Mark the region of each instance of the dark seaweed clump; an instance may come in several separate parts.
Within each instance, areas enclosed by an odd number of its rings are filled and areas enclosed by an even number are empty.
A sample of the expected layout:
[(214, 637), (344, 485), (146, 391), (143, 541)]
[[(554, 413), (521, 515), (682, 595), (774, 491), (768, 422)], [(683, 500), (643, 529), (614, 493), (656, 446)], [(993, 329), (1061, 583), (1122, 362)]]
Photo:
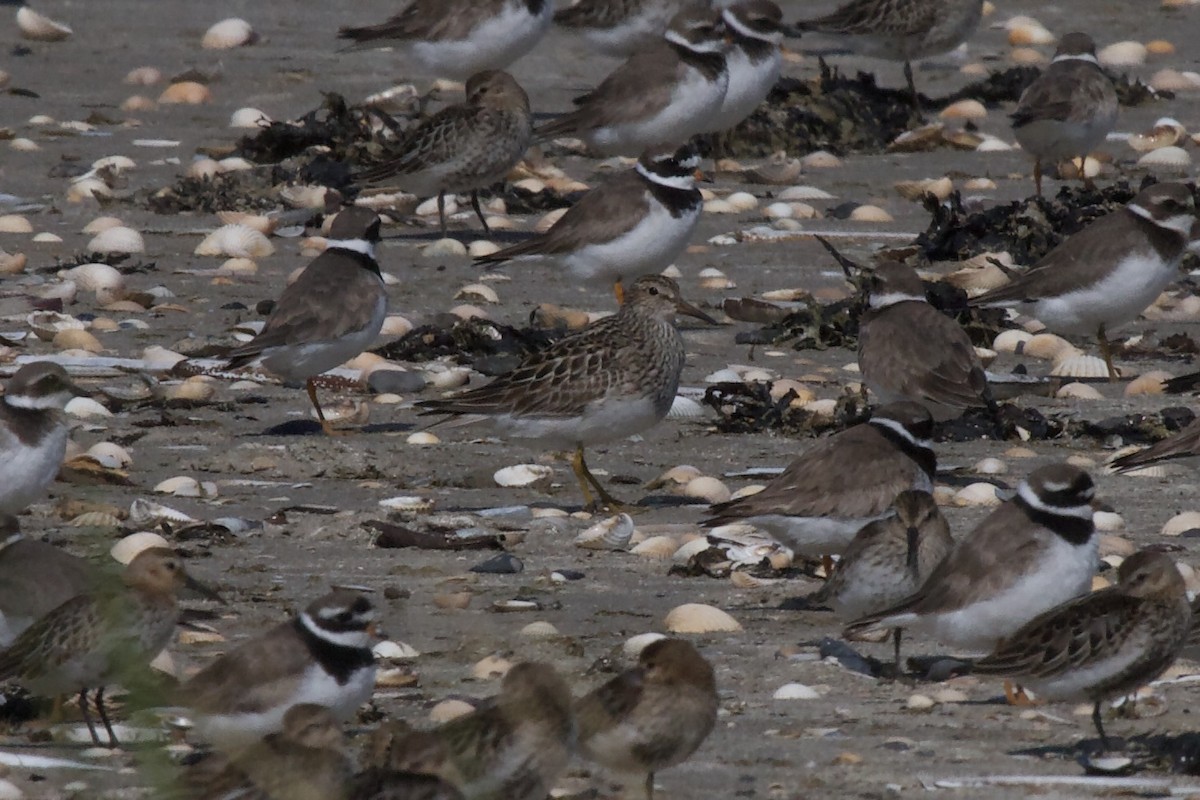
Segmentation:
[(372, 351), (390, 360), (413, 362), (422, 362), (449, 357), (458, 363), (471, 366), (484, 374), (495, 375), (515, 367), (524, 356), (543, 349), (562, 335), (561, 331), (530, 327), (519, 328), (483, 319), (475, 318), (467, 320), (456, 319), (417, 327), (400, 338)]
[[(1083, 186), (1062, 186), (1055, 197), (1032, 197), (975, 211), (966, 208), (957, 192), (946, 203), (927, 198), (925, 206), (932, 216), (928, 228), (916, 238), (915, 244), (929, 261), (958, 261), (988, 251), (1007, 251), (1016, 263), (1032, 264), (1068, 237), (1095, 219), (1125, 206), (1142, 187), (1132, 187), (1126, 180), (1101, 188), (1087, 188)], [(1141, 186), (1152, 184), (1154, 179), (1146, 178)]]
[(1184, 428), (1195, 420), (1196, 414), (1189, 407), (1171, 406), (1156, 413), (1116, 416), (1094, 421), (1080, 420), (1072, 422), (1068, 427), (1068, 433), (1077, 437), (1086, 437), (1097, 440), (1100, 444), (1116, 446), (1135, 444), (1151, 444), (1166, 438)]
[(842, 430), (866, 420), (866, 402), (858, 394), (845, 394), (839, 400), (833, 417), (818, 415), (799, 407), (791, 406), (796, 396), (792, 390), (776, 400), (771, 397), (772, 384), (762, 382), (746, 383), (718, 383), (707, 388), (702, 402), (717, 411), (716, 429), (723, 433), (751, 433), (769, 431), (779, 432), (790, 436), (809, 437)]
[(237, 145), (237, 154), (257, 163), (277, 163), (302, 154), (314, 147), (328, 148), (330, 158), (337, 161), (356, 160), (367, 154), (372, 137), (372, 115), (380, 113), (366, 107), (349, 105), (339, 93), (327, 93), (321, 106), (309, 112), (294, 122), (275, 121), (254, 134), (243, 137)]

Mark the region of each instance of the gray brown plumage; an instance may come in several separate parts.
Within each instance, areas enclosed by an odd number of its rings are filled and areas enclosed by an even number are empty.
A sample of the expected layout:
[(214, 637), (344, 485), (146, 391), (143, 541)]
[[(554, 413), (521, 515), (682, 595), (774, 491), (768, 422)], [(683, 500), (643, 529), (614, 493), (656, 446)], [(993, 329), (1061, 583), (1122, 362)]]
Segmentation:
[(282, 729), (231, 755), (211, 751), (188, 766), (181, 777), (189, 798), (197, 800), (350, 800), (352, 765), (346, 752), (341, 725), (328, 709), (314, 705), (299, 705), (291, 708), (284, 717)]
[(380, 218), (367, 208), (347, 207), (338, 213), (331, 226), (327, 248), (284, 290), (260, 333), (250, 342), (231, 349), (228, 354), (230, 369), (258, 363), (287, 382), (304, 382), (311, 402), (325, 431), (332, 433), (317, 399), (313, 378), (360, 354), (372, 343), (382, 328), (387, 308), (387, 295), (374, 254), (374, 244), (379, 241)]
[(642, 649), (636, 667), (625, 671), (579, 700), (575, 710), (578, 722), (580, 751), (587, 758), (619, 772), (644, 774), (647, 800), (653, 798), (654, 773), (683, 762), (695, 752), (712, 731), (717, 718), (718, 702), (715, 677), (712, 667), (690, 642), (678, 639), (660, 639)]
[(1200, 420), (1196, 420), (1177, 432), (1142, 450), (1125, 455), (1112, 461), (1110, 466), (1118, 472), (1123, 472), (1170, 460), (1192, 458), (1200, 454)]
[(95, 690), (95, 705), (113, 747), (118, 744), (103, 704), (103, 690), (108, 684), (127, 679), (141, 673), (170, 640), (178, 618), (176, 594), (186, 586), (213, 597), (213, 593), (188, 576), (180, 558), (167, 548), (150, 548), (139, 553), (123, 572), (121, 587), (101, 587), (68, 600), (22, 632), (7, 650), (0, 652), (0, 679), (15, 678), (32, 691), (49, 696), (79, 692), (80, 708), (95, 744), (100, 742), (88, 712), (88, 691)]
[(474, 712), (453, 720), (432, 731), (401, 734), (390, 739), (380, 755), (385, 768), (405, 772), (419, 772), (437, 776), (456, 786), (467, 800), (543, 800), (566, 767), (575, 746), (576, 734), (570, 689), (549, 664), (521, 662), (510, 669), (503, 679), (500, 693), (479, 706)]
[(198, 735), (227, 750), (242, 747), (281, 729), (286, 712), (294, 706), (308, 704), (328, 707), (338, 720), (348, 720), (373, 693), (375, 673), (371, 631), (377, 616), (368, 598), (354, 591), (338, 589), (314, 600), (291, 621), (281, 624), (227, 652), (203, 668), (179, 688), (179, 703), (193, 710)]
[(1127, 206), (1096, 220), (1061, 243), (1030, 268), (1005, 285), (972, 299), (970, 305), (1010, 307), (1031, 315), (1055, 332), (1096, 335), (1112, 379), (1116, 378), (1106, 333), (1137, 318), (1178, 275), (1178, 265), (1184, 254), (1196, 218), (1193, 194), (1187, 186), (1177, 183), (1159, 183), (1141, 190)]
[(973, 673), (1015, 679), (1045, 700), (1087, 700), (1093, 702), (1093, 720), (1105, 749), (1109, 744), (1102, 725), (1100, 711), (1102, 701), (1128, 694), (1158, 677), (1172, 664), (1187, 641), (1192, 624), (1192, 610), (1187, 597), (1185, 584), (1173, 561), (1163, 553), (1142, 550), (1130, 556), (1118, 567), (1118, 585), (1093, 592), (1046, 611), (1000, 642), (992, 654), (974, 663)]
[(801, 555), (816, 556), (842, 553), (860, 529), (874, 520), (892, 515), (892, 504), (897, 494), (908, 489), (931, 491), (937, 462), (929, 440), (934, 426), (926, 407), (907, 400), (879, 407), (869, 421), (814, 442), (760, 492), (711, 507), (711, 516), (702, 523), (709, 527), (745, 521), (762, 528)]
[(485, 231), (489, 230), (478, 201), (478, 190), (502, 181), (524, 154), (532, 138), (532, 119), (527, 95), (511, 75), (503, 71), (492, 70), (474, 74), (467, 82), (465, 101), (441, 110), (413, 129), (385, 160), (354, 175), (356, 181), (372, 184), (393, 180), (406, 190), (421, 196), (437, 196), (441, 229), (445, 236), (444, 198), (446, 193), (470, 191), (472, 205)]
[[(846, 549), (832, 574), (820, 590), (810, 599), (814, 602), (828, 604), (841, 618), (848, 621), (889, 608), (914, 593), (949, 552), (954, 542), (947, 522), (929, 492), (909, 490), (898, 494), (893, 502), (894, 516), (872, 522), (859, 531)], [(895, 667), (900, 668), (901, 629), (894, 630)]]
[(701, 0), (580, 0), (575, 3), (555, 10), (553, 19), (556, 24), (580, 33), (594, 48), (608, 55), (626, 57), (640, 49), (651, 46), (659, 39), (673, 16), (686, 7), (710, 4)]
[(719, 15), (710, 9), (692, 8), (675, 15), (662, 39), (634, 53), (591, 92), (577, 99), (577, 109), (537, 128), (536, 135), (540, 140), (572, 135), (582, 138), (592, 150), (605, 155), (621, 154), (635, 156), (647, 148), (665, 143), (680, 143), (706, 130), (710, 117), (719, 111), (729, 80), (724, 53), (725, 49)]
[(864, 382), (884, 403), (904, 399), (926, 404), (936, 419), (957, 416), (964, 408), (994, 405), (983, 367), (965, 331), (953, 320), (940, 312), (927, 302), (923, 283), (914, 269), (898, 262), (890, 261), (879, 265), (870, 276), (868, 306), (860, 320), (858, 347), (858, 363)]
[(470, 421), (486, 419), (504, 436), (537, 441), (552, 449), (576, 450), (575, 471), (589, 506), (593, 501), (588, 487), (595, 489), (604, 504), (617, 504), (587, 470), (583, 460), (583, 447), (627, 437), (652, 427), (666, 416), (674, 399), (685, 358), (684, 342), (674, 325), (675, 314), (685, 314), (713, 323), (711, 318), (682, 299), (677, 283), (663, 276), (643, 276), (629, 286), (626, 302), (615, 315), (606, 317), (527, 357), (517, 368), (486, 385), (448, 398), (417, 403), (424, 413), (455, 416)]
[(974, 34), (982, 17), (983, 0), (852, 0), (844, 5), (826, 15), (796, 23), (795, 28), (844, 38), (852, 47), (865, 55), (904, 63), (904, 73), (915, 107), (920, 104), (913, 80), (911, 62), (950, 51)]
[(551, 22), (553, 0), (411, 0), (401, 11), (380, 24), (339, 28), (338, 39), (353, 41), (352, 47), (382, 43), (396, 43), (421, 69), (442, 77), (462, 79), (485, 69), (503, 69), (529, 52), (545, 33)]
[(1095, 488), (1089, 474), (1065, 463), (1048, 465), (1035, 470), (1021, 483), (1013, 497), (1000, 505), (969, 534), (958, 541), (916, 592), (891, 607), (869, 614), (847, 626), (846, 635), (900, 627), (924, 631), (944, 644), (969, 653), (986, 652), (1033, 617), (1088, 590), (1098, 562), (1098, 544), (1090, 506)]
[(1011, 115), (1013, 131), (1019, 143), (1035, 160), (1034, 176), (1037, 196), (1042, 194), (1042, 168), (1044, 162), (1055, 163), (1067, 158), (1085, 157), (1102, 142), (1115, 125), (1118, 112), (1118, 99), (1112, 83), (1097, 62), (1093, 39), (1085, 33), (1073, 32), (1062, 37), (1048, 69), (1022, 93), (1015, 111)]
[(53, 545), (14, 533), (0, 544), (0, 648), (8, 646), (22, 631), (60, 605), (96, 586), (100, 576), (99, 569), (85, 561)]

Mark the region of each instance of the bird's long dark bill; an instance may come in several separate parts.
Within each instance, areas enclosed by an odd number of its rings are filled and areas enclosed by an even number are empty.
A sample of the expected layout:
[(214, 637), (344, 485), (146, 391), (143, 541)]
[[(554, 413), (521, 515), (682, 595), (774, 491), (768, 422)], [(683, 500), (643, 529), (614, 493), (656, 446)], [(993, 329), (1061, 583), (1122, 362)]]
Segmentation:
[(676, 306), (677, 313), (699, 319), (711, 325), (718, 325), (719, 323), (710, 316), (698, 308), (684, 301), (679, 301)]

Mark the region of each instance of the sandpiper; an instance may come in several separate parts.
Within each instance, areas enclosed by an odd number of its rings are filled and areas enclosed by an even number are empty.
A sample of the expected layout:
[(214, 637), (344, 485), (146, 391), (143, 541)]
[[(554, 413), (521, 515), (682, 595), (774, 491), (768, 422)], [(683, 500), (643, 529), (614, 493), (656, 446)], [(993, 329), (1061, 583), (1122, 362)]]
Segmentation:
[(412, 59), (425, 71), (441, 77), (462, 79), (482, 70), (504, 68), (528, 53), (541, 38), (551, 23), (553, 0), (412, 0), (402, 11), (380, 24), (360, 27), (343, 27), (338, 32), (338, 38), (366, 45), (400, 43)]
[(504, 675), (500, 693), (479, 706), (476, 711), (453, 720), (432, 731), (422, 731), (393, 739), (383, 757), (386, 765), (392, 769), (436, 775), (456, 786), (468, 800), (543, 800), (567, 765), (577, 742), (570, 689), (554, 668), (547, 664), (524, 662), (515, 665)]
[(904, 73), (914, 108), (920, 108), (920, 99), (914, 84), (911, 62), (947, 52), (957, 47), (973, 35), (982, 17), (983, 0), (851, 0), (847, 4), (821, 17), (796, 23), (795, 28), (804, 31), (813, 31), (843, 39), (853, 48), (864, 55), (904, 63)]
[(101, 587), (68, 600), (22, 632), (7, 650), (0, 652), (0, 679), (13, 677), (38, 694), (55, 695), (79, 692), (79, 707), (94, 743), (101, 744), (88, 710), (88, 692), (95, 689), (94, 702), (112, 747), (119, 745), (103, 703), (104, 688), (112, 682), (125, 680), (147, 667), (151, 659), (160, 652), (172, 636), (178, 617), (176, 594), (186, 586), (212, 598), (217, 595), (188, 576), (181, 559), (168, 548), (150, 548), (139, 553), (124, 570), (122, 587)]
[(20, 367), (9, 381), (0, 403), (0, 514), (14, 515), (23, 511), (33, 502), (41, 497), (57, 475), (64, 456), (68, 437), (68, 424), (62, 410), (73, 397), (87, 395), (84, 391), (74, 384), (61, 366), (50, 362), (33, 362)]
[(1037, 196), (1042, 194), (1042, 169), (1044, 163), (1055, 164), (1065, 159), (1084, 158), (1114, 129), (1118, 112), (1118, 99), (1112, 83), (1097, 62), (1093, 39), (1085, 33), (1073, 32), (1062, 37), (1050, 65), (1043, 74), (1025, 89), (1011, 118), (1013, 131), (1022, 148), (1035, 157), (1034, 176)]
[(22, 631), (66, 601), (97, 586), (100, 579), (99, 570), (87, 562), (53, 545), (14, 532), (0, 543), (0, 649), (9, 646)]
[(1170, 460), (1183, 459), (1191, 459), (1200, 454), (1200, 419), (1197, 419), (1179, 431), (1142, 450), (1130, 453), (1113, 460), (1110, 465), (1115, 471), (1124, 472)]
[(1106, 333), (1137, 318), (1178, 275), (1178, 267), (1189, 241), (1197, 213), (1191, 189), (1180, 183), (1160, 183), (1141, 190), (1127, 206), (1096, 220), (1066, 240), (1008, 284), (972, 299), (972, 306), (1015, 308), (1036, 318), (1054, 332), (1096, 335), (1112, 381), (1118, 379)]
[(1045, 611), (1000, 642), (993, 653), (973, 664), (972, 673), (1015, 679), (1045, 700), (1085, 700), (1093, 702), (1092, 718), (1105, 751), (1110, 744), (1102, 726), (1101, 705), (1104, 700), (1129, 694), (1160, 676), (1171, 665), (1186, 644), (1193, 620), (1184, 582), (1173, 561), (1163, 553), (1142, 550), (1128, 557), (1119, 567), (1117, 585), (1085, 595)]
[(934, 423), (927, 408), (909, 400), (880, 406), (868, 421), (817, 441), (758, 493), (713, 506), (711, 516), (702, 523), (710, 527), (734, 523), (749, 523), (766, 531), (798, 554), (813, 557), (843, 553), (858, 532), (869, 523), (894, 515), (893, 502), (897, 494), (906, 490), (932, 491), (937, 459), (930, 443)]
[(649, 147), (663, 143), (678, 144), (709, 128), (709, 121), (720, 109), (730, 80), (725, 58), (724, 28), (717, 12), (695, 7), (677, 14), (661, 40), (635, 53), (591, 92), (577, 99), (578, 108), (536, 129), (539, 140), (578, 135), (596, 154), (636, 156)]
[[(929, 492), (908, 490), (897, 495), (893, 503), (896, 515), (872, 522), (859, 531), (846, 549), (829, 579), (810, 600), (819, 603), (827, 603), (842, 619), (850, 621), (888, 608), (915, 592), (951, 549), (954, 542), (947, 522)], [(896, 628), (893, 635), (896, 671), (900, 669), (901, 629)]]
[(695, 752), (712, 731), (717, 718), (718, 700), (713, 668), (690, 642), (679, 639), (660, 639), (646, 646), (640, 653), (637, 666), (625, 671), (579, 700), (575, 710), (578, 722), (580, 752), (587, 758), (616, 771), (643, 775), (646, 800), (654, 798), (654, 773), (683, 762)]
[(782, 22), (782, 10), (772, 0), (740, 0), (722, 11), (722, 19), (731, 42), (726, 57), (729, 81), (720, 109), (709, 121), (708, 130), (717, 133), (732, 129), (758, 108), (779, 79), (782, 61), (780, 43), (787, 29)]
[(1098, 562), (1098, 542), (1092, 518), (1093, 481), (1087, 473), (1063, 462), (1037, 468), (1020, 484), (1013, 497), (1000, 505), (968, 535), (958, 541), (918, 590), (889, 608), (873, 613), (847, 626), (847, 634), (900, 627), (927, 633), (944, 644), (970, 655), (989, 652), (1000, 639), (1010, 635), (1038, 614), (1089, 591)]
[(859, 322), (858, 361), (864, 383), (884, 403), (904, 399), (920, 402), (929, 408), (935, 419), (943, 420), (958, 416), (966, 407), (995, 406), (983, 367), (966, 333), (957, 322), (943, 314), (927, 302), (924, 286), (916, 271), (901, 263), (890, 261), (877, 266), (868, 278), (868, 305)]
[(674, 400), (686, 355), (683, 340), (674, 325), (675, 314), (683, 314), (716, 324), (708, 315), (683, 300), (678, 285), (669, 278), (653, 275), (641, 277), (628, 288), (626, 301), (616, 314), (599, 320), (527, 357), (517, 368), (486, 385), (452, 397), (417, 403), (428, 414), (452, 415), (467, 423), (487, 419), (502, 436), (532, 440), (551, 449), (574, 450), (573, 468), (588, 507), (597, 505), (588, 486), (595, 490), (599, 503), (612, 507), (621, 506), (589, 471), (584, 459), (584, 447), (625, 438), (653, 427), (667, 415)]
[(527, 95), (510, 74), (492, 69), (472, 75), (465, 85), (465, 102), (446, 107), (416, 126), (384, 161), (353, 175), (356, 181), (371, 184), (392, 180), (419, 196), (437, 196), (441, 234), (446, 235), (445, 193), (470, 191), (472, 206), (486, 233), (489, 229), (478, 200), (478, 190), (502, 181), (528, 149), (532, 136), (532, 118)]
[(597, 50), (607, 55), (625, 58), (646, 47), (650, 46), (660, 38), (674, 15), (685, 8), (701, 4), (702, 0), (580, 0), (574, 4), (559, 8), (554, 14), (554, 23), (578, 32)]
[(295, 705), (284, 715), (281, 730), (251, 744), (231, 756), (211, 750), (189, 766), (183, 774), (183, 782), (204, 800), (284, 800), (348, 800), (348, 785), (353, 773), (353, 767), (346, 750), (341, 724), (325, 706)]
[(288, 382), (304, 382), (310, 400), (327, 435), (337, 433), (325, 416), (317, 399), (315, 377), (362, 353), (380, 333), (386, 315), (387, 295), (374, 254), (374, 244), (379, 241), (380, 218), (366, 208), (348, 207), (339, 212), (332, 223), (327, 247), (282, 294), (261, 332), (252, 341), (229, 350), (229, 368), (258, 364)]
[(662, 271), (684, 250), (700, 217), (703, 203), (700, 191), (695, 186), (700, 157), (689, 145), (676, 150), (662, 147), (645, 151), (632, 171), (623, 172), (586, 194), (543, 234), (475, 260), (490, 267), (509, 261), (557, 259), (573, 278), (583, 282), (617, 286), (618, 299), (623, 299), (622, 279)]
[(338, 589), (314, 601), (296, 617), (220, 656), (180, 687), (181, 702), (195, 712), (195, 728), (201, 737), (224, 749), (241, 747), (282, 729), (284, 716), (292, 706), (307, 704), (326, 706), (338, 720), (348, 720), (370, 697), (374, 689), (375, 667), (371, 644), (376, 613), (369, 600), (355, 591)]

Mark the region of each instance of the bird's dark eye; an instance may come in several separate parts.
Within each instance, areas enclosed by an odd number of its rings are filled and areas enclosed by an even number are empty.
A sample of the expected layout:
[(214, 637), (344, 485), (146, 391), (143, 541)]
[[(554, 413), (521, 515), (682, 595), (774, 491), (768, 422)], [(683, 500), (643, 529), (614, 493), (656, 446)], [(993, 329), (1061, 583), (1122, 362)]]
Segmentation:
[(657, 295), (659, 294), (659, 290), (655, 287), (650, 287), (648, 292), (652, 295)]

